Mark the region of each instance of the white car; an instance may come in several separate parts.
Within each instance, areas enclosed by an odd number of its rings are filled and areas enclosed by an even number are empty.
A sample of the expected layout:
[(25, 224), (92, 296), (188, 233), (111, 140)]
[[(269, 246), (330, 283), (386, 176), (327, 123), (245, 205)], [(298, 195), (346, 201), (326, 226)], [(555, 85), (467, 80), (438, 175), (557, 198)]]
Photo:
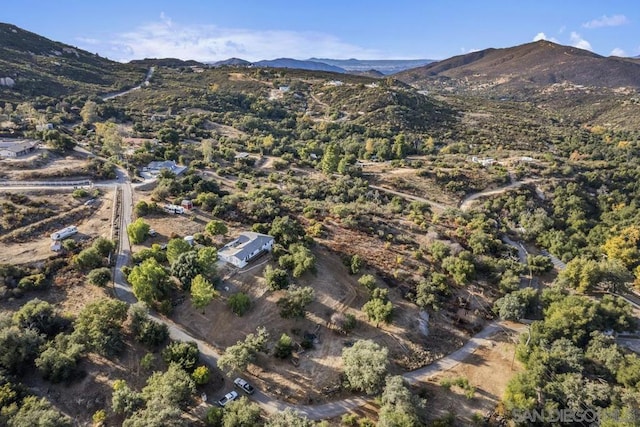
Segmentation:
[(223, 407), (230, 402), (235, 400), (238, 398), (238, 394), (236, 391), (232, 391), (228, 393), (225, 396), (217, 402), (221, 407)]
[(253, 394), (255, 390), (255, 388), (245, 380), (239, 377), (234, 380), (234, 385), (240, 388), (245, 392), (248, 394)]

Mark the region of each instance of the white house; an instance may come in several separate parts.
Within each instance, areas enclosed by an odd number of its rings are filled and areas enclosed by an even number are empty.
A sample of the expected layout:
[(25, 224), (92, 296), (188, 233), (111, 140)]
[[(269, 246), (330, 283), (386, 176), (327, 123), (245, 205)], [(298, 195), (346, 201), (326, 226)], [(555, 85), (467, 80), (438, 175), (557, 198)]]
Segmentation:
[(0, 157), (5, 158), (16, 158), (29, 153), (37, 149), (38, 143), (37, 141), (29, 140), (0, 140)]
[(162, 170), (167, 170), (174, 173), (176, 176), (179, 175), (187, 169), (187, 167), (178, 165), (175, 161), (154, 161), (149, 163), (147, 167), (144, 167), (140, 174), (143, 178), (148, 179), (154, 178), (159, 175)]
[(250, 261), (263, 252), (267, 251), (271, 251), (274, 243), (274, 238), (268, 235), (252, 232), (242, 232), (238, 238), (225, 245), (218, 252), (219, 259), (241, 268), (247, 265)]

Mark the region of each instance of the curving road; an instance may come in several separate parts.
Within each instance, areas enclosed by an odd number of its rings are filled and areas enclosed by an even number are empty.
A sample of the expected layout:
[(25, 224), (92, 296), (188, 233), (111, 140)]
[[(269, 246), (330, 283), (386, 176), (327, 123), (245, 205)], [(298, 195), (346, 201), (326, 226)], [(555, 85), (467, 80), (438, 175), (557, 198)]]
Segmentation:
[(119, 97), (140, 89), (144, 86), (147, 86), (155, 70), (155, 67), (150, 67), (148, 71), (144, 81), (139, 85), (125, 91), (120, 92), (106, 95), (102, 97), (102, 101), (107, 101), (114, 98)]
[(542, 180), (542, 178), (528, 178), (523, 180), (517, 181), (494, 189), (490, 189), (484, 190), (480, 192), (474, 193), (462, 200), (459, 206), (459, 210), (465, 211), (469, 209), (472, 205), (475, 200), (488, 196), (500, 194), (510, 190), (518, 188), (523, 185), (535, 182)]
[[(102, 186), (116, 186), (121, 193), (119, 211), (119, 241), (114, 278), (114, 292), (117, 298), (130, 304), (137, 302), (131, 288), (126, 281), (122, 268), (128, 264), (131, 254), (131, 248), (126, 229), (131, 220), (133, 207), (133, 194), (132, 185), (125, 171), (117, 169), (117, 180), (98, 184)], [(280, 401), (258, 390), (250, 397), (266, 411), (271, 413), (291, 408), (312, 420), (316, 420), (332, 418), (364, 405), (373, 400), (372, 397), (358, 396), (318, 405), (295, 405)], [(513, 329), (505, 323), (493, 321), (468, 341), (459, 349), (445, 357), (423, 368), (402, 375), (409, 383), (414, 384), (425, 381), (434, 376), (453, 368), (486, 342), (487, 338), (502, 330), (519, 331)], [(212, 366), (217, 366), (217, 361), (220, 355), (214, 348), (204, 341), (193, 336), (179, 325), (166, 318), (151, 314), (154, 320), (167, 325), (171, 338), (178, 341), (188, 341), (195, 342), (200, 350), (203, 361)], [(387, 191), (414, 200), (424, 201), (439, 209), (445, 209), (447, 206), (415, 196), (380, 187), (381, 191)], [(34, 188), (51, 187), (46, 185), (36, 185), (46, 183), (32, 183)], [(23, 185), (15, 188), (25, 188)]]

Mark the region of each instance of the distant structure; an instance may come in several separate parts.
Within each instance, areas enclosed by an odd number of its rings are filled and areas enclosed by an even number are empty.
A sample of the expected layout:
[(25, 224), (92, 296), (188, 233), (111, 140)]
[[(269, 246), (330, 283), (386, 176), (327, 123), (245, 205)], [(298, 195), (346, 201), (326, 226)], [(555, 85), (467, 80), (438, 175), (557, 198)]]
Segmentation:
[(141, 176), (146, 179), (152, 179), (157, 177), (163, 170), (167, 170), (175, 174), (176, 176), (179, 175), (187, 169), (187, 167), (178, 165), (175, 161), (154, 161), (149, 163), (147, 167), (144, 167), (140, 175)]
[(233, 240), (218, 251), (218, 258), (237, 267), (241, 268), (245, 266), (253, 259), (263, 252), (271, 251), (274, 243), (274, 238), (268, 235), (252, 232), (242, 232), (237, 239)]
[(16, 158), (27, 154), (32, 152), (37, 149), (39, 142), (34, 140), (17, 139), (13, 140), (7, 139), (0, 139), (0, 158)]
[(472, 156), (471, 161), (474, 163), (478, 163), (485, 167), (492, 165), (495, 163), (495, 159), (491, 158), (480, 158), (476, 156)]

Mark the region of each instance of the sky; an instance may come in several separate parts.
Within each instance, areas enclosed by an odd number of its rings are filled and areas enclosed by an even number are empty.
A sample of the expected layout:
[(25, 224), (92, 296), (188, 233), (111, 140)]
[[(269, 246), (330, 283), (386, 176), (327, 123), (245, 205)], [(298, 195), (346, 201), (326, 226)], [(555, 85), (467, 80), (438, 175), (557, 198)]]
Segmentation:
[(51, 39), (69, 44), (117, 61), (128, 61), (133, 59), (170, 57), (210, 62), (236, 57), (252, 61), (285, 57), (300, 59), (312, 58), (361, 59), (442, 59), (491, 47), (504, 48), (543, 39), (588, 50), (601, 55), (640, 56), (640, 2), (636, 0), (508, 0), (326, 0), (320, 1), (286, 0), (135, 0), (16, 0), (4, 2), (0, 8), (0, 22), (13, 24)]

